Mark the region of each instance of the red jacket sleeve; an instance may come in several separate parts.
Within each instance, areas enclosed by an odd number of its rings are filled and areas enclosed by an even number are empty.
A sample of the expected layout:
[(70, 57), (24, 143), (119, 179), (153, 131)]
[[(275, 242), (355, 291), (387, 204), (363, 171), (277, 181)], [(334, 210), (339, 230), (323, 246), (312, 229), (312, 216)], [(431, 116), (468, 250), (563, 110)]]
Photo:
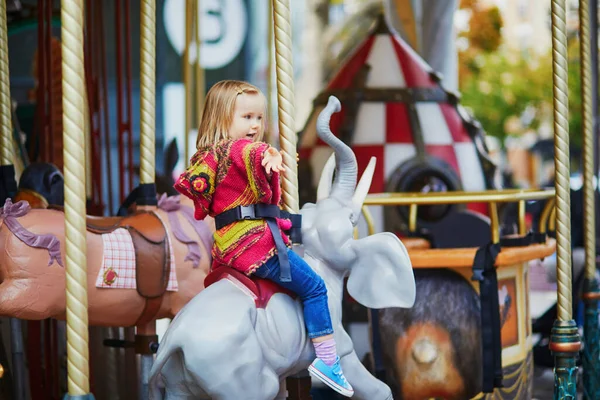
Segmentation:
[(194, 217), (198, 220), (203, 220), (209, 213), (215, 188), (216, 173), (218, 161), (214, 151), (201, 150), (192, 158), (190, 167), (178, 178), (174, 186), (177, 191), (191, 199), (194, 203), (195, 209)]

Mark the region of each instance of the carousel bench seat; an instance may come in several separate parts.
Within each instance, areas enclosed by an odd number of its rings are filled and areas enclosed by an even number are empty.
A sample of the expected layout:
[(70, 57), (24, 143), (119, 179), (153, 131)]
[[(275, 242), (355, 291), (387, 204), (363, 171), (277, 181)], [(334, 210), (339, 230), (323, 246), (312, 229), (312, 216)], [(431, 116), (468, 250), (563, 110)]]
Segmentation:
[[(444, 267), (448, 268), (463, 267), (472, 267), (475, 255), (478, 249), (474, 247), (470, 248), (438, 249), (424, 248), (410, 248), (406, 245), (414, 269), (415, 268), (433, 268)], [(528, 246), (518, 247), (503, 247), (496, 260), (496, 266), (511, 265), (537, 259), (546, 257), (554, 253), (556, 245), (555, 239), (550, 238), (544, 244), (533, 244)]]
[(405, 238), (400, 237), (400, 239), (408, 251), (409, 250), (428, 249), (432, 248), (430, 243), (427, 239), (415, 237)]

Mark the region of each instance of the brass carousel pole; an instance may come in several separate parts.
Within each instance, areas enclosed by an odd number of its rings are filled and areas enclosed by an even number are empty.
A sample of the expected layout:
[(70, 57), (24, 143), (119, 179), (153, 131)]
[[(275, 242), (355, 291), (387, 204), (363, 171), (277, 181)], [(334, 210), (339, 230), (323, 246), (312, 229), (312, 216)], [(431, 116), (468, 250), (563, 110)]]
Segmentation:
[(15, 169), (13, 163), (14, 151), (12, 133), (12, 121), (10, 88), (9, 75), (8, 50), (7, 18), (6, 13), (6, 0), (1, 0), (0, 5), (0, 43), (2, 48), (0, 50), (0, 208), (4, 205), (5, 200), (14, 196), (17, 190), (17, 184), (15, 178)]
[[(195, 31), (194, 35), (196, 42), (196, 58), (195, 67), (196, 83), (195, 87), (196, 99), (196, 107), (195, 111), (196, 117), (196, 124), (195, 129), (197, 130), (199, 126), (202, 111), (205, 99), (206, 86), (205, 75), (205, 71), (201, 64), (201, 49), (202, 45), (201, 30), (201, 0), (194, 1), (194, 13), (195, 25), (194, 23)], [(188, 159), (186, 159), (187, 164)]]
[[(294, 82), (292, 50), (290, 0), (272, 0), (272, 17), (274, 21), (275, 62), (277, 83), (278, 113), (279, 137), (281, 152), (283, 161), (284, 173), (281, 180), (282, 186), (282, 199), (285, 210), (291, 213), (299, 213), (299, 198), (297, 172), (296, 145), (297, 140), (294, 128)], [(304, 400), (310, 398), (310, 385), (311, 379), (307, 371), (288, 377), (286, 383), (289, 395), (288, 399)]]
[[(155, 147), (156, 79), (156, 0), (142, 0), (140, 7), (140, 181), (138, 197), (136, 203), (140, 209), (154, 210), (157, 204), (155, 180)], [(139, 399), (144, 400), (149, 398), (148, 382), (154, 357), (155, 347), (158, 343), (155, 321), (144, 318), (144, 322), (138, 321), (136, 326), (135, 343), (136, 353), (140, 354), (140, 366)]]
[(583, 140), (584, 209), (585, 259), (585, 277), (582, 297), (585, 303), (584, 336), (585, 347), (583, 355), (583, 379), (585, 400), (591, 400), (600, 399), (599, 339), (598, 314), (598, 300), (600, 296), (600, 291), (596, 277), (595, 193), (593, 182), (594, 178), (594, 140), (593, 117), (592, 78), (590, 30), (589, 0), (581, 0), (579, 7), (581, 75), (582, 114), (583, 130)]
[(83, 53), (83, 37), (84, 5), (82, 0), (62, 0), (61, 5), (61, 22), (63, 87), (63, 126), (65, 191), (64, 195), (65, 233), (67, 350), (68, 393), (64, 398), (81, 400), (94, 398), (90, 391), (89, 379), (88, 312), (86, 240), (86, 175), (80, 171), (85, 171), (85, 142), (84, 99), (85, 83)]
[(283, 160), (284, 172), (282, 183), (282, 194), (284, 207), (288, 212), (297, 213), (299, 209), (296, 149), (297, 138), (294, 129), (294, 88), (292, 54), (290, 0), (273, 0), (274, 31), (275, 41), (275, 56), (277, 87), (279, 133), (281, 152)]
[(193, 0), (186, 0), (185, 5), (186, 16), (185, 27), (185, 48), (183, 58), (184, 87), (185, 89), (185, 122), (184, 145), (185, 166), (189, 161), (190, 157), (189, 138), (189, 134), (191, 129), (193, 114), (192, 105), (193, 93), (191, 89), (192, 69), (190, 62), (190, 55), (193, 27), (193, 11), (194, 9)]
[(570, 190), (568, 112), (568, 88), (567, 81), (568, 77), (566, 23), (566, 0), (552, 0), (552, 7), (553, 89), (555, 154), (556, 223), (557, 259), (557, 317), (552, 330), (549, 348), (553, 352), (555, 359), (555, 376), (554, 399), (577, 399), (577, 373), (576, 358), (581, 346), (580, 340), (576, 324), (572, 317), (572, 284), (570, 234)]
[[(17, 191), (17, 183), (15, 177), (15, 170), (13, 162), (14, 149), (12, 135), (12, 119), (8, 51), (8, 43), (6, 1), (0, 0), (0, 7), (0, 207), (4, 206), (6, 199), (14, 197)], [(26, 370), (24, 354), (22, 327), (22, 321), (17, 318), (10, 318), (12, 357), (12, 364), (13, 394), (15, 400), (25, 400)]]

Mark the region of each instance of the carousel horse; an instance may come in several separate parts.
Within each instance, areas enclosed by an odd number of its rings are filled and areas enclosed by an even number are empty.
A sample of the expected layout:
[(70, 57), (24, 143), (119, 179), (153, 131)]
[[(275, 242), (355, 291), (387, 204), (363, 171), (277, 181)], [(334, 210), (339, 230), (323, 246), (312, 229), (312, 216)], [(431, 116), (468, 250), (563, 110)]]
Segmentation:
[[(204, 280), (212, 262), (210, 251), (214, 229), (213, 220), (197, 221), (193, 218), (193, 203), (178, 196), (168, 197), (162, 194), (156, 211), (139, 211), (124, 217), (87, 217), (87, 248), (89, 325), (110, 326), (133, 326), (161, 318), (172, 318), (195, 295), (204, 288)], [(0, 315), (32, 320), (50, 318), (65, 319), (65, 292), (64, 249), (64, 214), (61, 208), (53, 205), (62, 204), (64, 179), (56, 167), (41, 163), (32, 165), (23, 174), (14, 205), (9, 199), (0, 211)]]
[[(211, 284), (185, 306), (171, 323), (161, 343), (151, 372), (150, 385), (150, 399), (274, 399), (286, 399), (285, 378), (307, 368), (315, 356), (305, 328), (301, 303), (285, 293), (274, 293), (270, 299), (257, 298), (255, 289), (244, 285), (244, 279), (232, 272)], [(324, 279), (328, 292), (328, 302), (334, 328), (334, 334), (343, 371), (354, 389), (354, 398), (374, 400), (392, 399), (391, 389), (368, 372), (355, 353), (351, 339), (344, 329), (341, 317), (344, 278), (348, 277), (348, 291), (356, 301), (370, 308), (397, 307), (411, 307), (415, 299), (415, 284), (411, 263), (405, 247), (393, 233), (382, 233), (355, 240), (353, 234), (364, 199), (368, 192), (374, 169), (373, 158), (357, 186), (357, 164), (354, 152), (328, 130), (332, 113), (341, 109), (339, 101), (332, 96), (319, 117), (317, 129), (321, 139), (334, 149), (337, 172), (330, 194), (313, 204), (307, 204), (301, 209), (304, 259)], [(333, 173), (332, 169), (323, 172), (321, 180), (327, 183)], [(253, 284), (260, 288), (264, 281), (251, 277)]]

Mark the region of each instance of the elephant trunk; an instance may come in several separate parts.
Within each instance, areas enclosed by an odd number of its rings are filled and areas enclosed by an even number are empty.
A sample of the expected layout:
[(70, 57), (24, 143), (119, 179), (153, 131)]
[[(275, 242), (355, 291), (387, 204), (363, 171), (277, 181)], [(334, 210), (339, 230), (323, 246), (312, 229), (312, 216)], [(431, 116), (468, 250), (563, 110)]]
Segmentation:
[(343, 204), (351, 201), (356, 186), (357, 176), (357, 162), (354, 154), (352, 150), (332, 133), (330, 129), (330, 120), (333, 113), (341, 111), (341, 105), (338, 99), (330, 95), (327, 105), (321, 112), (317, 120), (316, 127), (319, 137), (334, 150), (336, 157), (336, 175), (331, 194), (331, 197), (335, 198)]

